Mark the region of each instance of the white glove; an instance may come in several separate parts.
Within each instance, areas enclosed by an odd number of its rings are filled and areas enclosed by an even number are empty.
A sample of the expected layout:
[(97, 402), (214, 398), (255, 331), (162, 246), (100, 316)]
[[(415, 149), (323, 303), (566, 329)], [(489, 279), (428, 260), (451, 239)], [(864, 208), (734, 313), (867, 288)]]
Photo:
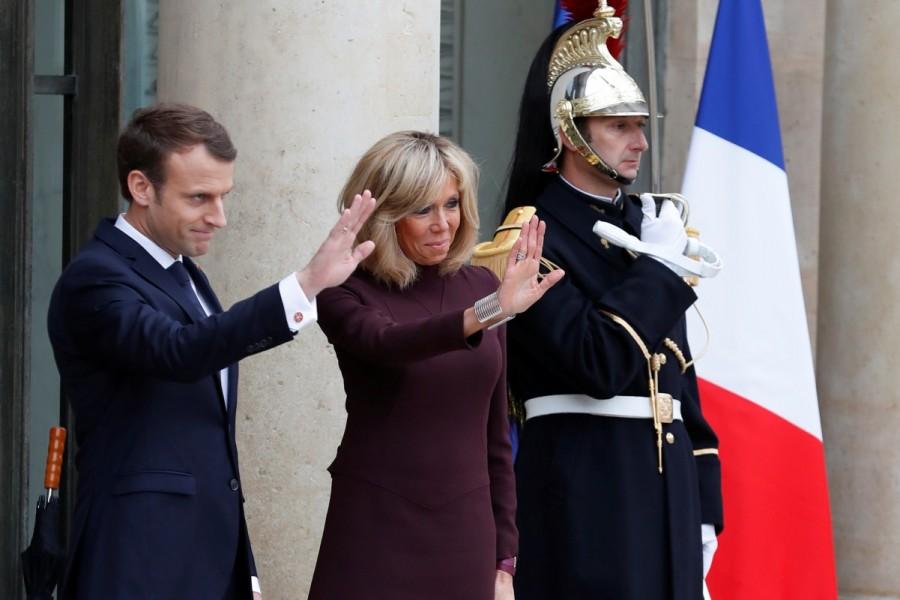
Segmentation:
[(718, 544), (714, 526), (710, 524), (701, 524), (701, 541), (702, 547), (703, 575), (705, 579), (710, 569)]
[(595, 223), (592, 230), (599, 237), (615, 245), (639, 254), (643, 254), (653, 257), (681, 277), (696, 275), (702, 277), (714, 277), (721, 271), (722, 263), (717, 253), (711, 248), (693, 238), (688, 238), (684, 228), (684, 224), (674, 203), (668, 199), (663, 201), (659, 216), (656, 215), (656, 205), (653, 195), (641, 194), (643, 218), (641, 228), (641, 239), (636, 238), (622, 229), (605, 221), (599, 220)]
[[(657, 246), (667, 254), (675, 256), (682, 255), (688, 243), (688, 239), (685, 231), (684, 224), (677, 209), (671, 200), (663, 200), (658, 217), (656, 209), (656, 201), (651, 194), (645, 193), (640, 195), (643, 215), (640, 238), (643, 242)], [(675, 271), (671, 263), (654, 256), (658, 260)]]

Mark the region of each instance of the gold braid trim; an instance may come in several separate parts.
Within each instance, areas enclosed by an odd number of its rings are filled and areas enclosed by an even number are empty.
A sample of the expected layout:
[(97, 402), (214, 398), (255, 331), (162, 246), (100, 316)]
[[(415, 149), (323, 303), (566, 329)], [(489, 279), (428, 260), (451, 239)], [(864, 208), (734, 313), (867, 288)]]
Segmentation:
[(543, 273), (539, 271), (537, 275), (538, 280), (541, 280), (549, 274), (549, 272), (561, 269), (558, 265), (545, 257), (541, 256), (539, 260), (539, 265), (547, 269), (547, 273)]
[(662, 449), (662, 426), (660, 418), (658, 383), (658, 372), (667, 360), (664, 354), (651, 354), (646, 344), (631, 325), (621, 317), (613, 313), (602, 310), (600, 312), (609, 318), (615, 323), (623, 328), (632, 338), (642, 353), (647, 363), (649, 396), (653, 418), (653, 426), (656, 433), (656, 441), (658, 460), (658, 473), (663, 474)]
[(669, 338), (664, 338), (664, 344), (675, 356), (680, 365), (682, 374), (684, 374), (691, 365), (693, 365), (694, 361), (686, 361), (686, 358), (676, 342)]
[(603, 310), (599, 311), (609, 318), (615, 323), (621, 326), (633, 339), (641, 351), (644, 357), (648, 362), (652, 360), (652, 357), (647, 346), (634, 329), (629, 323), (619, 316), (608, 311)]
[(718, 456), (720, 451), (716, 448), (707, 448), (705, 449), (697, 449), (693, 451), (693, 455), (696, 457), (708, 455), (713, 455)]

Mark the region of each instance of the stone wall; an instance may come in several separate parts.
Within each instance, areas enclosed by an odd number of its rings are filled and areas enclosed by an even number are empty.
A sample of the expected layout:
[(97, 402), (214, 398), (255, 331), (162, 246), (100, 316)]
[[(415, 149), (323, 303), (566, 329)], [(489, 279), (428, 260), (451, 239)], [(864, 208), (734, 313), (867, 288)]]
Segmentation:
[[(373, 142), (390, 131), (412, 128), (437, 131), (438, 105), (439, 2), (385, 0), (372, 2), (291, 0), (223, 2), (162, 0), (160, 10), (159, 100), (190, 102), (207, 109), (227, 126), (238, 149), (235, 189), (225, 205), (229, 222), (202, 263), (226, 306), (302, 267), (337, 216), (336, 197), (356, 160)], [(318, 548), (331, 483), (326, 468), (333, 458), (345, 421), (342, 384), (333, 353), (317, 326), (303, 331), (292, 343), (241, 362), (238, 441), (249, 526), (264, 593), (269, 598), (305, 598)]]

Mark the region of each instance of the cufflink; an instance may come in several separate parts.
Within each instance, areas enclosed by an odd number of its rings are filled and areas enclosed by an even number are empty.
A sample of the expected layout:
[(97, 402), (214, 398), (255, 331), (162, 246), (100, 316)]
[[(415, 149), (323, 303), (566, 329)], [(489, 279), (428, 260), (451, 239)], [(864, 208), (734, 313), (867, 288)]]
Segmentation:
[(294, 323), (298, 323), (302, 322), (304, 317), (302, 312), (299, 311), (294, 313), (293, 317)]

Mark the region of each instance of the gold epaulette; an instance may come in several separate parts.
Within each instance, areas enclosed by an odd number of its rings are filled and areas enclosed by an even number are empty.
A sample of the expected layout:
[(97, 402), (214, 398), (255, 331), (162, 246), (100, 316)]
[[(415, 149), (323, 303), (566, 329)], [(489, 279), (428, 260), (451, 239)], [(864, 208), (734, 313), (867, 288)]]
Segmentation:
[(523, 224), (531, 220), (536, 212), (536, 208), (532, 206), (521, 206), (510, 211), (503, 223), (496, 229), (492, 240), (477, 244), (474, 249), (471, 264), (475, 266), (483, 266), (492, 270), (501, 281), (504, 275), (509, 253), (519, 237)]
[[(481, 266), (489, 268), (501, 280), (503, 279), (511, 250), (519, 238), (523, 224), (531, 220), (536, 213), (536, 208), (532, 206), (521, 206), (510, 211), (503, 223), (497, 228), (491, 241), (476, 244), (471, 261), (472, 266)], [(538, 273), (538, 279), (543, 278), (548, 272), (561, 268), (553, 262), (542, 255), (539, 260), (540, 264), (545, 270)]]

